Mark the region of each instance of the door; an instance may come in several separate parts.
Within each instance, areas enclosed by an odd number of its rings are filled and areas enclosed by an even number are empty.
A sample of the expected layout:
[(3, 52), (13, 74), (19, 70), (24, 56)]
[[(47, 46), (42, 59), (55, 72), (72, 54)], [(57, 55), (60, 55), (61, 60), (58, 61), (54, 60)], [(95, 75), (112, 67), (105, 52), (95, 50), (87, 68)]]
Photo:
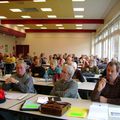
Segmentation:
[(28, 52), (29, 54), (29, 45), (16, 45), (16, 56), (17, 56), (22, 53), (24, 57), (25, 56), (27, 55)]

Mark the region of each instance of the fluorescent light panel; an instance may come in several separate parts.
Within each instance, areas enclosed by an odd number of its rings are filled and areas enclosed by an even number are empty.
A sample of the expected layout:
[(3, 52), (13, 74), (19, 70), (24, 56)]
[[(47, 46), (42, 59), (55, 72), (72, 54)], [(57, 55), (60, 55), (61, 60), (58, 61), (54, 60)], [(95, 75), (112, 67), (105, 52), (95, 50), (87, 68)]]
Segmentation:
[(31, 29), (28, 27), (24, 27), (24, 29)]
[(72, 0), (72, 2), (84, 2), (86, 0)]
[(64, 29), (64, 27), (58, 27), (58, 29)]
[(84, 26), (81, 24), (76, 24), (77, 28), (78, 27)]
[(18, 25), (16, 25), (21, 27), (25, 25), (20, 24)]
[(0, 16), (0, 19), (5, 19), (8, 18), (4, 16)]
[(33, 2), (46, 2), (46, 0), (33, 0)]
[(41, 8), (42, 11), (50, 12), (49, 11), (51, 12), (53, 10), (50, 8)]
[(0, 1), (0, 3), (9, 3), (9, 1)]
[(59, 27), (64, 25), (60, 24), (56, 24), (56, 26), (57, 26)]
[(84, 8), (73, 8), (74, 11), (84, 11)]
[(48, 15), (48, 18), (56, 18), (58, 16), (54, 15)]
[(31, 18), (31, 16), (20, 16), (23, 18)]
[(41, 29), (47, 29), (47, 27), (41, 27)]
[(40, 26), (44, 26), (41, 24), (37, 24), (35, 25), (39, 27)]
[(83, 18), (85, 16), (81, 15), (75, 15), (75, 18)]
[(82, 27), (78, 27), (75, 29), (84, 29)]
[(20, 9), (14, 8), (16, 9), (10, 9), (10, 11), (15, 12), (22, 12), (22, 10)]

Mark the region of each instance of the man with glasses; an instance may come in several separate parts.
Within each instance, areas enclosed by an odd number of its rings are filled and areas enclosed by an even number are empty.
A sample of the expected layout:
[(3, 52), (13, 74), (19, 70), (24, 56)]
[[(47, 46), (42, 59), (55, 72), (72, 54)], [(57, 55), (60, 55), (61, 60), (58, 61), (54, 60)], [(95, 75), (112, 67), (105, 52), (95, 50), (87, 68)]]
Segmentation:
[(61, 79), (56, 82), (51, 92), (51, 95), (62, 97), (75, 98), (77, 98), (78, 88), (78, 86), (77, 82), (72, 79), (72, 78), (74, 74), (75, 70), (72, 66), (66, 65), (65, 65), (62, 70), (61, 77)]

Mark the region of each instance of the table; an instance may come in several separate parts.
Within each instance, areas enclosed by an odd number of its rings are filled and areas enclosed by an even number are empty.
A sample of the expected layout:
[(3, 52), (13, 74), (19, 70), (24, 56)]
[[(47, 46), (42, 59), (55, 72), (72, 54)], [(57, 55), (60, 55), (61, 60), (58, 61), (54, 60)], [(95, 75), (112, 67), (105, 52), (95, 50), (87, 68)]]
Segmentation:
[[(15, 100), (11, 99), (6, 99), (6, 102), (5, 102), (1, 104), (0, 103), (0, 108), (1, 108), (5, 109), (3, 108), (7, 109), (13, 106), (26, 100), (36, 95), (37, 94), (27, 93), (28, 95), (27, 96), (20, 100), (13, 99)], [(12, 92), (13, 94), (16, 93), (16, 92)], [(10, 91), (10, 93), (11, 93), (11, 92)], [(19, 92), (17, 92), (17, 93), (18, 93)]]
[[(80, 95), (81, 98), (85, 99), (89, 99), (91, 95), (92, 90), (93, 91), (96, 84), (97, 83), (89, 82), (77, 82), (78, 84), (78, 91)], [(43, 81), (43, 78), (40, 82), (40, 79), (37, 80), (39, 81), (34, 83), (35, 88), (39, 94), (42, 94), (49, 95), (53, 87), (53, 83), (51, 82), (47, 82)]]
[[(38, 119), (38, 118), (44, 120), (49, 119), (53, 120), (56, 119), (60, 119), (75, 120), (84, 120), (81, 118), (68, 117), (66, 112), (63, 116), (59, 117), (51, 115), (43, 114), (39, 111), (20, 111), (19, 109), (22, 103), (19, 104), (18, 104), (10, 108), (9, 110), (20, 113), (24, 115), (29, 115), (31, 117), (32, 116)], [(67, 102), (71, 103), (71, 106), (77, 106), (75, 107), (85, 108), (89, 109), (89, 108), (92, 103), (90, 100), (81, 100), (77, 99), (65, 98), (61, 98), (63, 102)], [(46, 96), (44, 95), (37, 95), (33, 97), (28, 100), (35, 102), (36, 102), (38, 97), (42, 96)], [(87, 120), (87, 118), (84, 119), (85, 120)]]
[[(37, 91), (37, 93), (41, 94), (50, 95), (50, 93), (53, 87), (53, 83), (51, 82), (45, 82), (45, 79), (41, 78), (34, 78), (34, 79), (33, 83), (34, 81), (34, 86)], [(95, 87), (96, 83), (90, 82), (77, 82), (78, 84), (78, 91), (81, 98), (85, 99), (89, 99), (92, 91), (93, 91), (94, 87)], [(3, 77), (2, 79), (0, 79), (1, 82), (4, 82), (5, 81)]]
[[(21, 116), (22, 114), (24, 115), (35, 118), (36, 119), (44, 120), (48, 119), (46, 120), (51, 119), (49, 120), (60, 119), (75, 120), (88, 120), (87, 116), (86, 118), (85, 118), (69, 117), (67, 114), (67, 113), (69, 110), (63, 115), (60, 117), (51, 115), (43, 114), (39, 111), (20, 111), (19, 109), (22, 103), (20, 103), (8, 109), (11, 111), (17, 112), (19, 115), (21, 112)], [(93, 102), (89, 100), (83, 100), (68, 98), (61, 98), (63, 102), (67, 102), (71, 103), (71, 107), (77, 107), (89, 109)], [(45, 95), (39, 95), (41, 94), (37, 95), (29, 99), (30, 101), (35, 102), (37, 101), (38, 97), (43, 96), (47, 96)], [(119, 108), (120, 108), (120, 107), (119, 105), (115, 105), (107, 104), (108, 106), (108, 110), (110, 107)], [(112, 118), (109, 116), (108, 115), (108, 120), (119, 120), (119, 119), (118, 117), (114, 118)], [(100, 103), (103, 104), (105, 103)]]
[(86, 78), (87, 82), (97, 82), (99, 79), (101, 75), (102, 74), (95, 74), (95, 76), (93, 77), (87, 76), (83, 76)]

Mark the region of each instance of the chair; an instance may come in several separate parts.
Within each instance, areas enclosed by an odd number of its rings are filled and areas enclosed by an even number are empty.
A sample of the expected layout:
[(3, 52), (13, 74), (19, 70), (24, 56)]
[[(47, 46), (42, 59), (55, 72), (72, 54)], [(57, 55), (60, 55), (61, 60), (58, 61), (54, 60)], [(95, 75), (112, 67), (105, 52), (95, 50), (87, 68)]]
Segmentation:
[(77, 98), (80, 99), (81, 99), (80, 94), (79, 96), (79, 92), (77, 92)]

